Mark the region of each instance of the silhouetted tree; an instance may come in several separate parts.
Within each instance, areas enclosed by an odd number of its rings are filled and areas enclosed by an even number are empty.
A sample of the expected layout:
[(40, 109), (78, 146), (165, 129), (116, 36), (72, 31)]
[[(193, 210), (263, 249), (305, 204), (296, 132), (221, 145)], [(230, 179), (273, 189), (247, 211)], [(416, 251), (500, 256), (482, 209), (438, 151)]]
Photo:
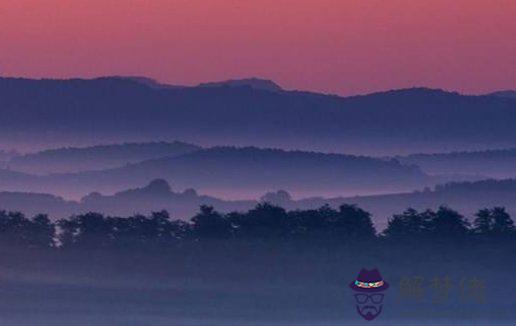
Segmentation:
[(473, 232), (479, 234), (486, 234), (490, 233), (492, 226), (491, 216), (491, 212), (490, 209), (485, 208), (480, 210), (475, 214), (476, 218), (473, 223), (474, 227)]
[[(0, 244), (29, 248), (50, 248), (55, 246), (56, 233), (58, 236), (58, 244), (65, 248), (152, 248), (157, 249), (168, 248), (187, 239), (227, 239), (232, 238), (269, 240), (290, 239), (327, 241), (331, 243), (338, 241), (353, 243), (357, 241), (371, 241), (376, 239), (376, 232), (369, 213), (354, 205), (343, 204), (336, 210), (327, 205), (317, 209), (286, 211), (282, 207), (260, 202), (256, 207), (246, 212), (234, 212), (223, 215), (210, 206), (201, 206), (199, 213), (192, 218), (190, 223), (180, 220), (172, 220), (166, 211), (153, 212), (149, 216), (136, 215), (125, 218), (119, 217), (107, 217), (97, 213), (89, 213), (75, 216), (52, 223), (48, 216), (40, 214), (28, 220), (22, 213), (0, 211)], [(420, 212), (410, 208), (400, 214), (395, 214), (388, 222), (387, 228), (382, 233), (386, 238), (398, 241), (406, 240), (437, 239), (454, 239), (463, 237), (469, 234), (477, 234), (494, 236), (511, 235), (515, 234), (514, 222), (504, 208), (498, 207), (478, 211), (471, 233), (468, 221), (459, 213), (447, 207), (441, 207), (436, 211), (428, 210)], [(57, 234), (56, 225), (61, 229)]]
[(5, 245), (14, 246), (27, 246), (27, 240), (25, 232), (30, 222), (24, 215), (18, 212), (10, 212), (0, 211), (0, 239)]
[(81, 247), (85, 248), (106, 247), (112, 244), (114, 238), (112, 226), (108, 219), (103, 216), (102, 214), (89, 212), (91, 213), (74, 216), (68, 220), (60, 220), (58, 223), (62, 231), (60, 235), (60, 241), (64, 247)]
[(75, 235), (77, 231), (77, 229), (76, 222), (68, 219), (62, 219), (57, 222), (57, 224), (61, 231), (57, 238), (60, 243), (61, 247), (65, 247), (66, 248), (71, 247), (74, 245), (75, 239)]
[(514, 222), (511, 218), (509, 214), (506, 212), (504, 207), (494, 207), (492, 210), (492, 217), (494, 221), (492, 231), (495, 234), (508, 234), (514, 232)]
[(327, 236), (331, 227), (332, 218), (336, 216), (337, 212), (329, 206), (325, 205), (316, 210), (296, 210), (287, 213), (291, 224), (291, 233), (295, 238), (302, 239), (321, 239)]
[(200, 238), (222, 239), (226, 239), (232, 236), (232, 229), (231, 224), (226, 218), (219, 213), (215, 211), (213, 207), (204, 205), (200, 206), (200, 212), (191, 219), (192, 223), (192, 231), (195, 237)]
[(51, 222), (47, 215), (43, 214), (36, 215), (30, 222), (26, 234), (28, 245), (32, 247), (45, 248), (49, 248), (54, 246), (55, 233), (56, 229), (55, 224)]
[(355, 205), (344, 204), (340, 206), (338, 211), (330, 216), (329, 217), (329, 226), (332, 237), (340, 239), (369, 240), (375, 237), (376, 231), (373, 225), (370, 214)]
[(468, 229), (469, 225), (468, 221), (459, 213), (447, 207), (441, 206), (434, 215), (431, 211), (427, 211), (430, 216), (433, 215), (433, 217), (429, 221), (429, 232), (433, 237), (446, 238), (450, 239), (464, 236), (468, 233)]
[(487, 208), (478, 211), (475, 216), (477, 217), (474, 221), (474, 225), (473, 232), (477, 234), (488, 235), (506, 235), (514, 233), (514, 223), (510, 216), (503, 207), (495, 207), (491, 209)]
[(12, 246), (32, 248), (48, 248), (54, 246), (55, 226), (46, 215), (38, 215), (31, 219), (26, 218), (24, 215), (18, 212), (10, 212), (0, 211), (0, 241), (7, 245)]
[(399, 240), (404, 239), (410, 240), (417, 239), (421, 239), (421, 237), (428, 235), (430, 227), (430, 223), (435, 214), (431, 211), (427, 211), (420, 213), (416, 209), (409, 208), (401, 214), (395, 214), (388, 222), (387, 228), (382, 232), (386, 237)]
[(108, 221), (113, 239), (112, 241), (114, 245), (120, 248), (129, 247), (140, 247), (153, 246), (164, 247), (174, 243), (185, 237), (188, 230), (188, 223), (183, 221), (176, 220), (172, 221), (167, 211), (161, 211), (159, 212), (153, 212), (149, 217), (142, 215), (135, 215), (127, 218), (113, 217), (108, 218)]
[(190, 230), (190, 226), (187, 222), (180, 220), (171, 220), (168, 212), (164, 210), (157, 212), (153, 212), (149, 218), (150, 222), (147, 228), (151, 229), (155, 229), (155, 231), (151, 233), (150, 239), (154, 239), (151, 241), (159, 245), (166, 245), (177, 242), (178, 240), (183, 239), (187, 237)]
[(234, 214), (229, 217), (237, 233), (237, 237), (252, 238), (283, 238), (288, 237), (290, 229), (289, 228), (289, 219), (287, 213), (283, 208), (266, 203), (259, 203), (256, 207), (250, 210), (245, 214)]

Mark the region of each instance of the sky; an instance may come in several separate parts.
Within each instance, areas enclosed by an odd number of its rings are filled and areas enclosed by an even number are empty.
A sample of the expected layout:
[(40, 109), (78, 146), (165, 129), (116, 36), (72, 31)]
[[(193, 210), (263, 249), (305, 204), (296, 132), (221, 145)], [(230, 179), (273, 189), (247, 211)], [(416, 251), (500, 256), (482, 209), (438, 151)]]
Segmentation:
[(202, 82), (251, 77), (271, 78), (286, 89), (298, 89), (345, 95), (359, 94), (390, 89), (423, 86), (475, 94), (504, 89), (516, 89), (516, 1), (508, 0), (185, 0), (0, 0), (0, 75), (39, 78), (93, 77), (111, 75), (130, 75), (147, 76), (170, 84), (193, 85)]

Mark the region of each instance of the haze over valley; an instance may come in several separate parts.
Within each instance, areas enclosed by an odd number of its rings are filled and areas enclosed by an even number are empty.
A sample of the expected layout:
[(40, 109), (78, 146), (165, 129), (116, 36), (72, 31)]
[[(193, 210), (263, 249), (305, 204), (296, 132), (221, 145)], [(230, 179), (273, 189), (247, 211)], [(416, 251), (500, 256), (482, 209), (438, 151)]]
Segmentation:
[(163, 0), (141, 1), (99, 0), (0, 0), (0, 326), (304, 326), (373, 325), (411, 326), (416, 325), (516, 325), (516, 258), (516, 7), (516, 1), (504, 0), (295, 0)]
[[(349, 197), (381, 215), (393, 212), (371, 204), (386, 198), (402, 205), (416, 205), (414, 191), (428, 196), (427, 189), (453, 182), (516, 178), (516, 139), (513, 124), (516, 119), (516, 101), (509, 91), (474, 96), (423, 88), (403, 89), (349, 97), (285, 90), (272, 81), (254, 78), (201, 84), (193, 87), (165, 85), (144, 77), (107, 77), (94, 79), (73, 79), (67, 80), (0, 78), (2, 150), (0, 154), (0, 189), (5, 198), (17, 198), (19, 204), (24, 197), (41, 200), (59, 215), (100, 208), (106, 213), (121, 214), (137, 211), (135, 205), (115, 203), (110, 198), (126, 198), (126, 189), (142, 189), (153, 180), (159, 179), (168, 184), (183, 201), (179, 204), (167, 204), (168, 195), (157, 201), (151, 196), (136, 201), (145, 212), (156, 205), (170, 209), (185, 218), (201, 204), (219, 204), (222, 210), (247, 208), (269, 192), (286, 191), (292, 199), (284, 203), (290, 207), (340, 202)], [(442, 202), (429, 201), (427, 205), (451, 204), (454, 200), (442, 198)], [(23, 206), (7, 206), (6, 210)], [(123, 205), (132, 209), (120, 210)]]

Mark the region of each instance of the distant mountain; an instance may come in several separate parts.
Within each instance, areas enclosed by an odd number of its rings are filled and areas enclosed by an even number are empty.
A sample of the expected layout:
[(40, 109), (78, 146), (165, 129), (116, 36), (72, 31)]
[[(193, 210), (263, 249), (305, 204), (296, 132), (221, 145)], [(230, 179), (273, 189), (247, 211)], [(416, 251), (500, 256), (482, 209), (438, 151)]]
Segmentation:
[(153, 79), (145, 77), (139, 76), (113, 76), (111, 77), (106, 77), (109, 78), (116, 78), (124, 80), (131, 80), (150, 87), (156, 89), (177, 89), (184, 88), (187, 86), (183, 86), (173, 85), (161, 83)]
[(405, 164), (414, 164), (420, 167), (425, 173), (432, 174), (445, 174), (454, 175), (452, 174), (474, 175), (495, 178), (516, 178), (516, 147), (510, 149), (506, 149), (479, 151), (467, 151), (446, 153), (428, 154), (417, 154), (396, 157), (394, 158)]
[(177, 189), (195, 188), (201, 192), (229, 198), (249, 198), (267, 191), (277, 189), (286, 189), (298, 196), (313, 193), (325, 193), (348, 195), (412, 190), (437, 183), (436, 179), (430, 178), (414, 166), (403, 165), (396, 161), (349, 155), (267, 149), (226, 147), (215, 147), (194, 151), (180, 156), (158, 158), (107, 170), (75, 173), (62, 173), (38, 177), (25, 175), (27, 182), (23, 184), (17, 183), (15, 188), (8, 182), (0, 183), (0, 190), (7, 190), (49, 192), (62, 195), (66, 197), (82, 195), (94, 191), (109, 193), (136, 187), (158, 177), (167, 180)]
[(177, 141), (172, 143), (160, 142), (116, 144), (77, 148), (72, 147), (47, 150), (29, 154), (12, 157), (7, 163), (12, 169), (23, 172), (40, 174), (57, 173), (69, 173), (92, 170), (99, 170), (117, 167), (150, 159), (157, 158), (178, 156), (201, 149), (198, 146)]
[(228, 87), (206, 87), (162, 88), (126, 78), (112, 78), (57, 80), (40, 80), (0, 78), (0, 135), (3, 147), (22, 146), (60, 146), (72, 144), (87, 144), (103, 142), (138, 141), (178, 139), (205, 145), (228, 144), (242, 146), (249, 145), (353, 153), (388, 155), (418, 151), (437, 151), (461, 149), (479, 149), (516, 146), (516, 99), (487, 96), (469, 96), (437, 90), (418, 88), (390, 91), (360, 96), (344, 97), (294, 91), (270, 91), (270, 87)]
[(512, 90), (504, 90), (506, 91), (502, 91), (494, 92), (487, 95), (494, 96), (503, 98), (507, 98), (516, 99), (516, 91)]
[(274, 92), (280, 92), (284, 90), (278, 85), (274, 82), (270, 80), (254, 78), (249, 78), (250, 79), (227, 80), (229, 81), (216, 82), (202, 83), (197, 86), (200, 87), (248, 87), (257, 90), (264, 90)]

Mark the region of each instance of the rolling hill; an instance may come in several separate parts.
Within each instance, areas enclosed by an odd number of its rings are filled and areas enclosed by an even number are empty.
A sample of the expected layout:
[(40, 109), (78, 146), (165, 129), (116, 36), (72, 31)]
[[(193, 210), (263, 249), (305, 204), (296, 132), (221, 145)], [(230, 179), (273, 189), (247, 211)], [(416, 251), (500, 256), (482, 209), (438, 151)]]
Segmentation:
[(46, 150), (28, 154), (11, 157), (6, 164), (17, 171), (29, 173), (41, 174), (58, 173), (69, 173), (93, 170), (100, 170), (118, 167), (155, 158), (180, 156), (200, 149), (200, 147), (195, 145), (176, 141), (172, 143), (160, 142), (115, 144), (109, 145), (102, 145), (87, 147), (70, 147)]
[(6, 176), (0, 186), (0, 190), (15, 191), (49, 192), (61, 195), (67, 198), (77, 198), (93, 191), (112, 193), (125, 189), (137, 187), (153, 179), (159, 178), (167, 180), (177, 189), (194, 188), (204, 193), (226, 198), (254, 198), (258, 195), (270, 190), (285, 189), (298, 196), (318, 194), (349, 195), (408, 191), (437, 183), (437, 179), (428, 177), (415, 166), (404, 165), (395, 160), (388, 160), (359, 156), (297, 151), (287, 151), (275, 149), (263, 149), (252, 147), (239, 148), (235, 147), (215, 147), (195, 151), (174, 157), (164, 157), (104, 170), (73, 173), (59, 173), (43, 176), (37, 176), (3, 170)]
[(252, 200), (246, 201), (229, 201), (199, 194), (191, 188), (181, 192), (172, 190), (167, 182), (158, 178), (145, 186), (121, 191), (112, 195), (103, 195), (97, 192), (93, 192), (77, 201), (65, 200), (61, 197), (44, 193), (14, 192), (0, 192), (0, 210), (13, 211), (18, 211), (30, 216), (38, 214), (48, 214), (52, 219), (65, 218), (75, 214), (85, 213), (93, 211), (114, 216), (127, 216), (135, 214), (149, 214), (154, 211), (165, 210), (169, 211), (174, 218), (190, 219), (199, 209), (200, 205), (212, 205), (224, 212), (244, 210), (253, 207), (257, 202)]
[(503, 179), (516, 177), (516, 148), (503, 149), (480, 151), (467, 151), (446, 153), (428, 154), (417, 154), (396, 157), (394, 158), (405, 164), (414, 164), (420, 167), (425, 173), (432, 174), (444, 174), (455, 175), (459, 174)]

